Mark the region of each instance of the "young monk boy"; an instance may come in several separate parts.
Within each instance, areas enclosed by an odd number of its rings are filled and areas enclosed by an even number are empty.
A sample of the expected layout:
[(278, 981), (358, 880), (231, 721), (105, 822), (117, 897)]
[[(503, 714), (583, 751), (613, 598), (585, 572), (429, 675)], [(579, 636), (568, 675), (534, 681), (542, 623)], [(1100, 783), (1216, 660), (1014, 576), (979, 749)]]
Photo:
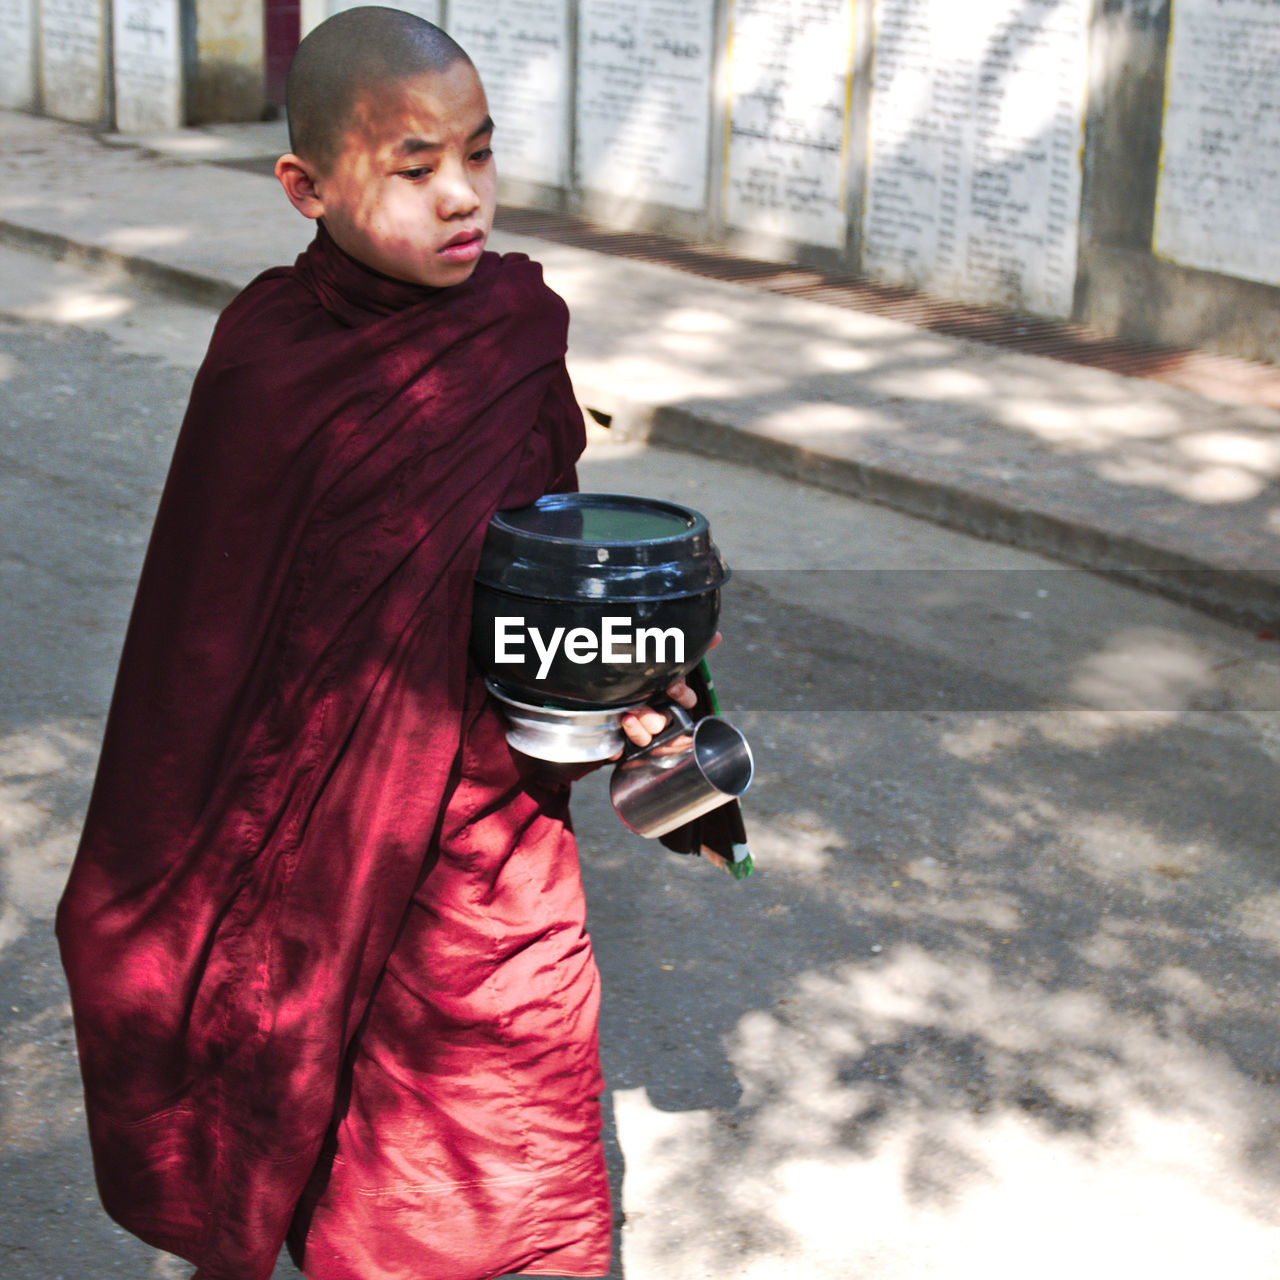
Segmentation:
[[(289, 78), (291, 148), (276, 167), (287, 197), (319, 230), (295, 265), (262, 274), (223, 313), (194, 386), (139, 586), (83, 840), (57, 920), (73, 1001), (98, 1182), (107, 1211), (146, 1241), (193, 1261), (199, 1280), (265, 1280), (285, 1239), (310, 1280), (482, 1280), (503, 1274), (601, 1276), (609, 1269), (610, 1215), (599, 1131), (597, 989), (564, 785), (510, 752), (500, 717), (466, 656), (471, 582), (491, 514), (573, 486), (584, 432), (564, 366), (567, 312), (526, 257), (485, 252), (496, 199), (491, 119), (476, 68), (444, 32), (401, 11), (363, 7), (330, 18), (301, 44)], [(642, 746), (663, 719), (649, 710), (625, 726)]]

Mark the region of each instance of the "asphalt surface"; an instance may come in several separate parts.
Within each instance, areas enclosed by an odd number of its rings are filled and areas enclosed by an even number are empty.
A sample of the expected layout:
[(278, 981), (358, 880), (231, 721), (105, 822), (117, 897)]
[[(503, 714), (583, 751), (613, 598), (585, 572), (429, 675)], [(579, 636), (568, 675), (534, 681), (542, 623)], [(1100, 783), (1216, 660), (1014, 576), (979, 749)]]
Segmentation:
[[(1270, 1280), (1280, 1273), (1280, 1008), (1280, 878), (1275, 857), (1280, 734), (1280, 645), (1116, 582), (755, 469), (595, 432), (581, 471), (585, 487), (672, 497), (705, 511), (736, 576), (724, 594), (724, 642), (713, 663), (727, 715), (749, 734), (760, 766), (746, 806), (758, 873), (743, 884), (629, 835), (611, 814), (600, 777), (579, 785), (575, 809), (605, 999), (602, 1029), (610, 1151), (620, 1222), (616, 1276), (632, 1280), (964, 1280), (1007, 1276)], [(140, 290), (134, 281), (0, 249), (0, 624), (0, 1015), (0, 1273), (10, 1280), (182, 1277), (189, 1270), (120, 1233), (96, 1207), (65, 996), (50, 927), (85, 805), (127, 611), (173, 437), (214, 313)]]

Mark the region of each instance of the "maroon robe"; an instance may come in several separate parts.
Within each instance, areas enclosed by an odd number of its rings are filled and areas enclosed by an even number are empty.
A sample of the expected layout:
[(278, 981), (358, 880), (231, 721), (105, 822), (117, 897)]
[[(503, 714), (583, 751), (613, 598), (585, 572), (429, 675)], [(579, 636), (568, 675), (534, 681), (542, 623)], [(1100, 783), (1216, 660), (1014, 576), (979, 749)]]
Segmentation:
[[(108, 1213), (146, 1241), (196, 1262), (200, 1280), (267, 1278), (305, 1190), (295, 1234), (299, 1250), (311, 1215), (325, 1228), (326, 1275), (461, 1280), (525, 1266), (598, 1274), (608, 1266), (600, 1162), (561, 1185), (524, 1167), (518, 1235), (542, 1212), (527, 1205), (529, 1184), (544, 1186), (549, 1215), (592, 1218), (575, 1253), (564, 1231), (524, 1241), (524, 1254), (390, 1260), (380, 1272), (336, 1262), (344, 1203), (370, 1207), (384, 1187), (341, 1183), (347, 1165), (338, 1120), (383, 1105), (360, 1092), (363, 1030), (382, 1054), (395, 1039), (385, 1031), (409, 1006), (381, 994), (417, 982), (420, 1011), (400, 1042), (428, 1054), (403, 1072), (404, 1095), (430, 1104), (431, 1038), (455, 999), (503, 959), (468, 940), (472, 965), (431, 971), (432, 948), (456, 949), (439, 907), (489, 897), (507, 909), (504, 928), (555, 944), (542, 958), (565, 981), (515, 993), (534, 1039), (573, 1032), (575, 1060), (539, 1079), (548, 1133), (563, 1114), (567, 1146), (523, 1144), (548, 1169), (598, 1147), (594, 1031), (595, 973), (585, 935), (564, 788), (541, 787), (507, 751), (466, 654), (472, 576), (491, 513), (572, 484), (584, 433), (564, 365), (568, 313), (526, 257), (485, 254), (468, 283), (440, 290), (389, 280), (348, 258), (323, 231), (294, 265), (263, 274), (223, 313), (194, 386), (141, 577), (83, 837), (56, 923), (72, 997), (98, 1185)], [(475, 814), (511, 815), (485, 846), (487, 862), (427, 875), (453, 829), (465, 847)], [(385, 1155), (398, 1159), (397, 1143), (466, 1141), (458, 1126), (392, 1119)], [(495, 1191), (484, 1215), (463, 1214), (462, 1230), (491, 1233), (513, 1199)], [(454, 1120), (493, 1105), (481, 1092), (450, 1100)], [(546, 919), (520, 920), (541, 898), (515, 891), (542, 879)], [(435, 1198), (437, 1234), (452, 1231), (449, 1198)], [(524, 1088), (505, 1060), (499, 1073), (510, 1099)], [(546, 862), (531, 872), (509, 861), (523, 849)], [(460, 1155), (493, 1181), (482, 1152)], [(490, 888), (462, 883), (474, 871)]]

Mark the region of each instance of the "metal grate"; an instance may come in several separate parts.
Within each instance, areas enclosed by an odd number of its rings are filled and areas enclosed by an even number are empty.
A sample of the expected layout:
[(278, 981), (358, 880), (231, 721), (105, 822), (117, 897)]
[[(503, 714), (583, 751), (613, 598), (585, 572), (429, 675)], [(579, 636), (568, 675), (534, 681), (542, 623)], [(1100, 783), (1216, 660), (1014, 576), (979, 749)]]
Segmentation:
[(896, 320), (932, 332), (1177, 386), (1209, 397), (1233, 403), (1280, 408), (1280, 368), (1235, 357), (1110, 337), (1087, 326), (938, 299), (914, 290), (881, 284), (850, 274), (741, 257), (718, 247), (691, 243), (667, 235), (609, 230), (570, 216), (543, 211), (502, 208), (496, 223), (503, 230), (637, 260), (661, 264), (707, 278), (739, 284)]

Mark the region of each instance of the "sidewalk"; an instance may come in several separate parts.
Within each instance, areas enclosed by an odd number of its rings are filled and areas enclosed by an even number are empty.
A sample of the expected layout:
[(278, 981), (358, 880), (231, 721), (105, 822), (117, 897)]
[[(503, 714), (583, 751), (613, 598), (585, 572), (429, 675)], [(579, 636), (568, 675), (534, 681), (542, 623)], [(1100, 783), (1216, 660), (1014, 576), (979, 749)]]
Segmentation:
[[(1172, 386), (927, 332), (896, 321), (554, 242), (498, 232), (492, 246), (537, 257), (572, 310), (571, 367), (582, 402), (622, 433), (732, 458), (888, 505), (951, 527), (1120, 576), (1254, 627), (1280, 627), (1280, 411), (1225, 394), (1220, 400)], [(278, 124), (191, 130), (158, 138), (106, 142), (76, 126), (0, 111), (0, 243), (112, 264), (189, 299), (219, 307), (264, 267), (290, 261), (309, 239), (311, 227), (290, 208), (272, 179), (225, 166), (279, 153), (284, 133)]]

